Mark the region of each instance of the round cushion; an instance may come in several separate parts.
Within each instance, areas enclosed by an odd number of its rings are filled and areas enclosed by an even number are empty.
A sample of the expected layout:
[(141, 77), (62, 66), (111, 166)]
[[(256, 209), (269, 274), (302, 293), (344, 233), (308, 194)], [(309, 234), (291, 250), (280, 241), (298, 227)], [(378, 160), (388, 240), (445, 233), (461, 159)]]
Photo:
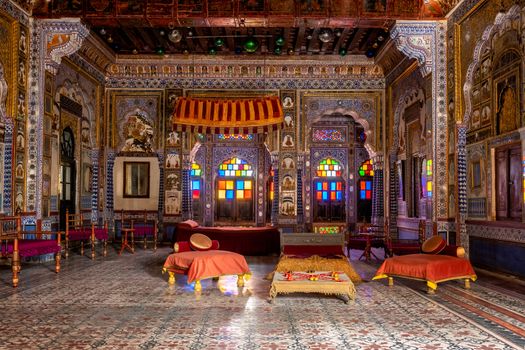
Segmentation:
[(432, 254), (438, 254), (446, 247), (446, 243), (444, 239), (440, 236), (436, 235), (429, 238), (423, 242), (421, 249), (423, 253)]
[(190, 247), (195, 250), (209, 250), (212, 246), (212, 241), (210, 238), (203, 234), (199, 233), (194, 233), (190, 238)]

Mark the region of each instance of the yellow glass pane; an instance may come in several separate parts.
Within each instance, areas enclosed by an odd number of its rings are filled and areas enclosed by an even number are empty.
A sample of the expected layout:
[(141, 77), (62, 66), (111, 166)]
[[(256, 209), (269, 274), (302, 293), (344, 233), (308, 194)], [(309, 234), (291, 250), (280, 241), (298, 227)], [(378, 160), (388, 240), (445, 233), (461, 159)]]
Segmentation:
[(231, 190), (235, 189), (234, 188), (234, 181), (226, 181), (226, 189)]
[(252, 181), (245, 181), (245, 189), (252, 189)]
[(244, 199), (244, 190), (237, 190), (236, 193), (236, 198), (239, 199)]
[(218, 193), (218, 198), (221, 199), (225, 199), (225, 190), (219, 190)]

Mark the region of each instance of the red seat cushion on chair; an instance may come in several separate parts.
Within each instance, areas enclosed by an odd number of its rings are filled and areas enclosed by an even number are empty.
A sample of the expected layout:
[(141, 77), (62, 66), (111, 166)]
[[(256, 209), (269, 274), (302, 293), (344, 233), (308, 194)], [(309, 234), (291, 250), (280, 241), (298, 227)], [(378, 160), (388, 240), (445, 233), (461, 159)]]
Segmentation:
[(95, 238), (101, 240), (107, 240), (108, 238), (108, 229), (106, 228), (95, 228), (94, 230)]
[[(60, 252), (61, 248), (58, 244), (56, 240), (36, 239), (35, 240), (29, 239), (24, 240), (19, 240), (19, 255), (22, 257), (29, 257), (47, 254)], [(8, 243), (7, 246), (2, 244), (2, 255), (12, 254), (14, 248), (13, 243)]]
[(69, 230), (68, 233), (68, 239), (71, 241), (83, 240), (87, 240), (89, 239), (91, 235), (91, 231), (86, 229), (81, 229), (83, 230)]

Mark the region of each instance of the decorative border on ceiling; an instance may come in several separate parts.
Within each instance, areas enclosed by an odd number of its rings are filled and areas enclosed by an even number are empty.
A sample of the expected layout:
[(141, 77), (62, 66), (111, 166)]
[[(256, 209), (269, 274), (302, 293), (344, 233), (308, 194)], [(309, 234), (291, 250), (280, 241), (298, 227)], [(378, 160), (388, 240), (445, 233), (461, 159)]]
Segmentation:
[(16, 20), (25, 26), (29, 26), (29, 15), (11, 2), (12, 1), (6, 0), (0, 0), (0, 8), (7, 13)]
[(144, 79), (132, 77), (124, 78), (108, 78), (106, 85), (109, 88), (144, 88), (167, 89), (179, 88), (192, 89), (325, 89), (329, 90), (334, 89), (354, 89), (358, 90), (367, 89), (385, 89), (385, 78), (380, 78), (373, 79), (362, 77), (355, 79), (320, 80), (310, 78), (306, 80), (298, 79), (242, 79), (236, 78), (226, 79), (222, 78), (204, 79), (178, 78), (152, 78)]
[(103, 72), (96, 68), (83, 57), (77, 53), (74, 53), (67, 57), (71, 60), (71, 61), (94, 78), (102, 85), (104, 85), (106, 81), (106, 78)]
[(439, 184), (447, 184), (447, 131), (446, 98), (447, 87), (446, 72), (446, 21), (425, 22), (405, 21), (398, 21), (391, 33), (392, 37), (395, 41), (398, 48), (408, 56), (418, 59), (423, 77), (432, 72), (432, 116), (433, 136), (434, 182), (436, 186), (435, 196), (433, 198), (433, 221), (447, 216), (447, 187)]
[(464, 0), (457, 6), (458, 7), (452, 11), (454, 12), (449, 13), (448, 18), (448, 22), (453, 24), (458, 22), (471, 10), (477, 5), (480, 3), (480, 0)]

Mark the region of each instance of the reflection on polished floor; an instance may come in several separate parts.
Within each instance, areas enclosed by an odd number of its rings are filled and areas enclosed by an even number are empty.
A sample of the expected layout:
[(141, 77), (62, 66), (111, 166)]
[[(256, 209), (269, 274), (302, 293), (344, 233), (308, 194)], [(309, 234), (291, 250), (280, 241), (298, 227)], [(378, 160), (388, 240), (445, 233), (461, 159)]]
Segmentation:
[[(267, 303), (270, 282), (264, 278), (276, 263), (278, 257), (246, 257), (253, 275), (243, 288), (237, 288), (235, 276), (221, 277), (219, 281), (203, 280), (201, 294), (195, 294), (192, 286), (185, 283), (185, 276), (178, 277), (175, 286), (168, 286), (167, 275), (161, 275), (162, 264), (170, 251), (166, 246), (154, 254), (149, 250), (119, 256), (112, 250), (108, 257), (93, 261), (75, 254), (63, 263), (62, 271), (57, 275), (52, 273), (53, 264), (25, 264), (18, 289), (12, 289), (9, 266), (0, 266), (0, 349), (309, 349), (522, 349), (525, 345), (525, 289), (519, 281), (510, 281), (482, 273), (470, 291), (463, 289), (461, 282), (442, 283), (434, 296), (426, 295), (424, 282), (400, 280), (392, 288), (381, 282), (364, 282), (356, 286), (357, 292), (356, 300), (347, 305), (333, 296), (303, 294), (279, 295), (273, 304)], [(380, 261), (365, 262), (357, 261), (360, 252), (356, 251), (352, 263), (365, 281), (369, 281)]]

